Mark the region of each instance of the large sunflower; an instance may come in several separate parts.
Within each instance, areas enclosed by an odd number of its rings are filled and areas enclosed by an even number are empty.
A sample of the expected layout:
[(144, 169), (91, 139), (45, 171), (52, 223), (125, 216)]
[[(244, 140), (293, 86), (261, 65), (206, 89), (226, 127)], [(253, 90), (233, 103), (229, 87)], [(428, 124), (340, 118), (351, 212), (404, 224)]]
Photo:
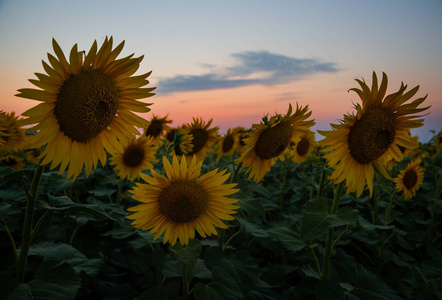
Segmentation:
[(105, 150), (112, 154), (117, 150), (122, 151), (122, 146), (130, 139), (135, 138), (139, 133), (135, 127), (145, 128), (147, 121), (132, 112), (148, 112), (150, 103), (139, 102), (137, 99), (153, 96), (152, 91), (156, 88), (140, 88), (149, 83), (147, 79), (151, 72), (131, 77), (136, 72), (143, 57), (133, 58), (133, 54), (123, 58), (116, 59), (124, 47), (124, 41), (112, 50), (113, 38), (106, 38), (98, 52), (96, 40), (87, 54), (83, 51), (79, 52), (76, 45), (71, 49), (68, 62), (60, 47), (54, 39), (52, 40), (53, 48), (57, 58), (48, 53), (48, 58), (51, 66), (43, 61), (43, 67), (47, 74), (36, 73), (38, 80), (28, 80), (41, 89), (20, 89), (17, 96), (42, 102), (22, 114), (29, 117), (21, 123), (25, 125), (37, 124), (28, 130), (39, 131), (31, 139), (31, 147), (36, 148), (46, 145), (41, 155), (43, 159), (42, 164), (52, 162), (51, 170), (60, 164), (60, 174), (68, 167), (67, 178), (71, 177), (75, 180), (85, 166), (87, 176), (100, 160), (103, 165), (107, 162)]
[(308, 131), (304, 132), (295, 138), (292, 139), (293, 144), (290, 144), (291, 148), (290, 155), (292, 155), (291, 158), (292, 161), (297, 164), (300, 164), (306, 160), (314, 149), (317, 143), (316, 142), (315, 135), (312, 131), (308, 130)]
[(7, 152), (11, 153), (19, 151), (23, 149), (25, 142), (25, 138), (26, 138), (24, 130), (21, 127), (19, 119), (16, 117), (14, 112), (8, 113), (0, 111), (0, 152)]
[(401, 170), (398, 176), (393, 180), (396, 184), (396, 191), (398, 192), (403, 191), (403, 199), (408, 200), (415, 196), (416, 192), (419, 188), (423, 181), (424, 175), (424, 170), (420, 167), (421, 159), (417, 159), (410, 162), (405, 170)]
[(204, 238), (213, 234), (218, 235), (214, 225), (224, 229), (229, 228), (220, 220), (234, 220), (233, 215), (240, 206), (234, 205), (238, 200), (225, 197), (239, 191), (233, 188), (236, 184), (223, 184), (231, 175), (224, 170), (220, 172), (216, 169), (199, 177), (201, 171), (202, 161), (197, 163), (195, 155), (189, 165), (183, 155), (180, 163), (175, 155), (172, 164), (163, 155), (163, 162), (167, 178), (151, 169), (152, 176), (140, 174), (147, 184), (137, 183), (135, 187), (128, 192), (133, 193), (133, 198), (143, 203), (127, 210), (135, 213), (126, 217), (133, 220), (132, 225), (137, 228), (145, 230), (150, 229), (149, 233), (155, 233), (154, 240), (158, 239), (164, 232), (163, 243), (170, 242), (173, 246), (178, 239), (182, 245), (187, 245), (189, 240), (195, 238), (195, 230)]
[(132, 181), (139, 178), (140, 173), (144, 170), (153, 168), (152, 162), (157, 161), (155, 155), (158, 148), (158, 144), (154, 142), (154, 138), (142, 136), (137, 139), (130, 140), (127, 146), (125, 146), (123, 152), (119, 152), (113, 155), (111, 165), (114, 165), (114, 170), (119, 177), (123, 179), (128, 179)]
[(259, 182), (270, 169), (273, 164), (279, 159), (284, 160), (284, 153), (288, 153), (288, 147), (292, 138), (306, 131), (316, 123), (313, 120), (305, 121), (311, 114), (308, 110), (308, 105), (304, 108), (297, 106), (295, 113), (292, 115), (292, 105), (289, 103), (289, 108), (285, 116), (277, 114), (268, 120), (264, 117), (264, 122), (252, 125), (253, 130), (248, 137), (244, 141), (249, 147), (241, 156), (237, 163), (243, 163), (243, 166), (247, 168), (247, 173), (250, 173), (248, 178)]
[(208, 151), (210, 150), (212, 145), (216, 143), (218, 139), (218, 132), (219, 128), (217, 127), (209, 128), (213, 120), (211, 119), (206, 123), (200, 118), (193, 118), (193, 122), (190, 124), (186, 124), (182, 127), (187, 133), (193, 136), (192, 145), (193, 143), (193, 148), (186, 156), (189, 162), (192, 158), (194, 154), (198, 161), (204, 160)]
[(367, 184), (371, 197), (373, 190), (374, 167), (386, 178), (392, 180), (385, 167), (390, 157), (399, 162), (404, 158), (399, 146), (410, 149), (416, 148), (416, 144), (408, 133), (408, 129), (423, 126), (423, 119), (415, 119), (421, 116), (409, 116), (429, 108), (417, 108), (426, 98), (426, 96), (415, 100), (408, 104), (403, 104), (414, 96), (418, 90), (418, 86), (405, 93), (407, 86), (402, 83), (399, 91), (385, 97), (388, 79), (384, 72), (380, 88), (374, 71), (371, 90), (364, 81), (356, 80), (360, 84), (361, 89), (354, 88), (350, 90), (356, 92), (362, 101), (362, 105), (356, 104), (357, 115), (344, 115), (344, 120), (339, 124), (331, 124), (334, 130), (328, 131), (317, 131), (325, 137), (320, 143), (324, 146), (323, 152), (328, 152), (324, 157), (328, 160), (328, 165), (335, 169), (330, 178), (337, 183), (346, 180), (347, 193), (355, 191), (359, 197)]

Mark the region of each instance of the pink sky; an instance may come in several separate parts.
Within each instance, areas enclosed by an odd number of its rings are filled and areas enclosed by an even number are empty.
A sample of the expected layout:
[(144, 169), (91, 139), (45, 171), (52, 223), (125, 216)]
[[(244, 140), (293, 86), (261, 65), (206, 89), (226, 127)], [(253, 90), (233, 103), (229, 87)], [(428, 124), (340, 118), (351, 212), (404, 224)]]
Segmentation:
[[(358, 86), (351, 76), (345, 72), (339, 72), (335, 74), (319, 74), (313, 75), (304, 80), (295, 81), (291, 83), (271, 86), (257, 85), (235, 88), (188, 92), (179, 92), (163, 95), (159, 92), (154, 96), (143, 100), (152, 103), (151, 112), (140, 115), (149, 120), (153, 114), (162, 117), (169, 113), (169, 119), (173, 120), (172, 127), (192, 122), (192, 117), (200, 117), (206, 122), (213, 117), (212, 125), (220, 127), (220, 133), (225, 133), (228, 129), (239, 125), (249, 129), (253, 123), (259, 123), (265, 114), (286, 113), (290, 102), (294, 107), (297, 103), (303, 106), (308, 105), (312, 113), (311, 119), (315, 119), (316, 123), (313, 129), (330, 130), (329, 123), (337, 123), (345, 113), (353, 112), (353, 102), (357, 103), (359, 99), (356, 93), (346, 90)], [(442, 126), (439, 119), (442, 115), (442, 88), (438, 85), (432, 85), (432, 89), (428, 90), (422, 87), (414, 98), (423, 96), (428, 93), (428, 97), (424, 104), (431, 105), (430, 115), (426, 116), (424, 127), (412, 133), (422, 136), (421, 141), (425, 141), (432, 137), (428, 130), (440, 131)], [(13, 96), (18, 88), (34, 87), (24, 79), (17, 83), (4, 77), (0, 91), (1, 109), (7, 112), (15, 111), (17, 115), (38, 104), (38, 101), (25, 99)], [(398, 90), (401, 81), (390, 79), (387, 93), (392, 93)], [(364, 79), (371, 85), (371, 74), (367, 74)], [(415, 84), (409, 84), (409, 89), (415, 86)]]

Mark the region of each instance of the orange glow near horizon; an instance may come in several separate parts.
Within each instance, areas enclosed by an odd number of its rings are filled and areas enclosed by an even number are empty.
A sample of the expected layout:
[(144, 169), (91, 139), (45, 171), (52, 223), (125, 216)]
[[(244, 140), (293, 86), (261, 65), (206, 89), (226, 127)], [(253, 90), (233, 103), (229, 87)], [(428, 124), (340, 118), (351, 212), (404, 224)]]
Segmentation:
[[(160, 117), (168, 116), (173, 122), (170, 126), (176, 126), (192, 122), (192, 118), (201, 118), (206, 122), (213, 118), (212, 126), (220, 127), (220, 133), (224, 134), (228, 128), (239, 126), (250, 128), (253, 124), (260, 123), (263, 116), (268, 115), (272, 116), (276, 113), (286, 114), (290, 102), (295, 109), (297, 103), (301, 106), (309, 105), (309, 110), (313, 112), (309, 119), (315, 119), (316, 123), (313, 129), (330, 130), (329, 123), (337, 123), (344, 114), (354, 111), (353, 104), (359, 102), (358, 96), (352, 92), (347, 92), (349, 88), (356, 87), (356, 83), (351, 81), (347, 82), (348, 74), (336, 74), (336, 76), (329, 76), (325, 74), (311, 76), (305, 80), (301, 80), (286, 84), (272, 86), (256, 85), (236, 88), (186, 92), (180, 92), (162, 95), (160, 88), (156, 91), (157, 95), (143, 100), (152, 103), (151, 111), (140, 115), (150, 121), (153, 113)], [(28, 109), (37, 105), (39, 101), (25, 99), (14, 96), (18, 88), (33, 87), (29, 82), (22, 82), (18, 84), (4, 77), (4, 88), (0, 89), (0, 110), (8, 112), (15, 112), (18, 116)], [(435, 100), (442, 95), (442, 90), (426, 91), (422, 89), (417, 93), (416, 97), (422, 97), (428, 92), (429, 96), (425, 104), (432, 105), (426, 124), (427, 131), (432, 129), (439, 130), (440, 124), (436, 116), (442, 116), (442, 103)], [(397, 87), (394, 82), (386, 93), (393, 93)], [(343, 82), (348, 83), (343, 86)]]

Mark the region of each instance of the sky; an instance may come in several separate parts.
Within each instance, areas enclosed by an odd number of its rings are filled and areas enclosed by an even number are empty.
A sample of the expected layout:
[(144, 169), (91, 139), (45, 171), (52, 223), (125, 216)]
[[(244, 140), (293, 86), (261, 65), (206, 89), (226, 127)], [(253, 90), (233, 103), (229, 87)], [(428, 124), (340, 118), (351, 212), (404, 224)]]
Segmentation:
[(43, 73), (42, 60), (48, 62), (47, 53), (54, 54), (51, 41), (54, 37), (66, 54), (77, 43), (79, 49), (88, 51), (95, 39), (101, 45), (106, 36), (113, 37), (115, 46), (125, 39), (125, 46), (119, 58), (134, 53), (136, 57), (145, 55), (136, 75), (151, 71), (149, 87), (157, 87), (155, 95), (145, 101), (152, 103), (150, 113), (140, 114), (149, 121), (153, 114), (162, 117), (168, 115), (174, 126), (192, 122), (192, 118), (213, 119), (212, 125), (220, 127), (220, 134), (236, 126), (250, 128), (267, 114), (286, 113), (290, 103), (309, 107), (316, 122), (313, 130), (331, 130), (330, 123), (338, 123), (344, 114), (354, 112), (354, 104), (360, 102), (357, 94), (348, 90), (359, 86), (355, 79), (363, 79), (371, 86), (373, 72), (377, 73), (379, 81), (385, 71), (389, 80), (388, 94), (396, 92), (402, 81), (410, 89), (418, 85), (420, 89), (414, 98), (429, 95), (423, 106), (431, 105), (423, 127), (411, 131), (419, 136), (421, 142), (425, 142), (442, 129), (442, 0), (409, 1), (405, 0), (377, 1), (338, 0), (332, 1), (265, 1), (258, 0), (214, 1), (152, 1), (148, 0), (116, 1), (0, 0), (0, 110), (19, 114), (39, 103), (35, 101), (16, 97), (17, 89), (34, 87), (27, 79), (36, 79), (35, 72)]

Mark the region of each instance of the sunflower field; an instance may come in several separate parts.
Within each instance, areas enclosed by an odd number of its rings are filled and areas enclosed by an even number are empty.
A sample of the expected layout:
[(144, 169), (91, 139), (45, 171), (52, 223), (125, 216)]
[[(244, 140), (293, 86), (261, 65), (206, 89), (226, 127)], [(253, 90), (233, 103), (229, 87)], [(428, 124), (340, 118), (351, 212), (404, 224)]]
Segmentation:
[(422, 126), (431, 108), (423, 106), (427, 96), (416, 98), (419, 89), (402, 84), (396, 92), (387, 94), (388, 78), (383, 72), (381, 80), (373, 72), (370, 86), (363, 80), (356, 80), (360, 87), (349, 89), (361, 98), (351, 114), (345, 114), (339, 124), (331, 124), (331, 130), (314, 132), (311, 128), (315, 123), (307, 104), (290, 103), (286, 112), (266, 115), (248, 128), (233, 127), (222, 133), (209, 121), (196, 116), (185, 124), (173, 126), (170, 117), (153, 114), (149, 121), (138, 114), (152, 111), (144, 98), (154, 99), (154, 87), (148, 87), (150, 72), (134, 76), (143, 57), (118, 57), (124, 46), (124, 41), (114, 48), (112, 36), (99, 47), (95, 41), (89, 51), (79, 51), (76, 44), (66, 57), (56, 41), (51, 41), (55, 55), (47, 53), (49, 63), (43, 62), (44, 73), (35, 73), (37, 79), (28, 80), (39, 89), (21, 88), (16, 96), (38, 101), (37, 105), (22, 114), (0, 112), (0, 299), (122, 299), (133, 300), (156, 299), (263, 299), (347, 299), (351, 300), (442, 299), (442, 132), (433, 132), (433, 139), (423, 144), (410, 130)]

